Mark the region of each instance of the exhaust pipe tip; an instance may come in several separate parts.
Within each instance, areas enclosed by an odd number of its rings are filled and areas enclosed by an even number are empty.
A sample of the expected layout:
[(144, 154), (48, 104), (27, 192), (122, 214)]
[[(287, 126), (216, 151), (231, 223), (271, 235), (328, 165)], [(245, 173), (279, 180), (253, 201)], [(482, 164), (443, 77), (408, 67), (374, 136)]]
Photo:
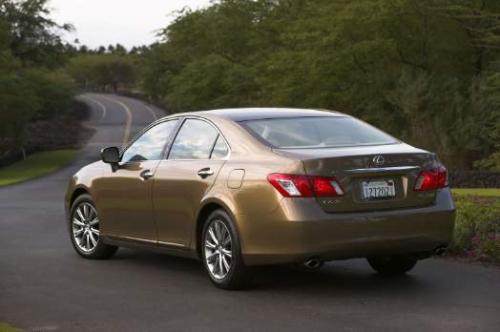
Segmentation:
[(324, 262), (321, 259), (317, 258), (310, 258), (303, 263), (303, 266), (309, 270), (316, 270), (322, 267)]
[(440, 256), (446, 253), (446, 252), (448, 248), (447, 246), (441, 246), (439, 247), (438, 247), (434, 250), (434, 254), (438, 256)]

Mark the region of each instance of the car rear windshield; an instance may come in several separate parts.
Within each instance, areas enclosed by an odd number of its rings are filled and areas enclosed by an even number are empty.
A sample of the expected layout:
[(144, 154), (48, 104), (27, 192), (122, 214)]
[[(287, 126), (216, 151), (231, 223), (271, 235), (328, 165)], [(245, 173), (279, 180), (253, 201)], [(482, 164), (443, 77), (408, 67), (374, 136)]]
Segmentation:
[(354, 118), (343, 116), (329, 116), (327, 117), (310, 117), (276, 118), (242, 121), (242, 124), (246, 129), (268, 144), (276, 148), (314, 148), (348, 146), (389, 144), (397, 143), (397, 140), (391, 136), (363, 122)]

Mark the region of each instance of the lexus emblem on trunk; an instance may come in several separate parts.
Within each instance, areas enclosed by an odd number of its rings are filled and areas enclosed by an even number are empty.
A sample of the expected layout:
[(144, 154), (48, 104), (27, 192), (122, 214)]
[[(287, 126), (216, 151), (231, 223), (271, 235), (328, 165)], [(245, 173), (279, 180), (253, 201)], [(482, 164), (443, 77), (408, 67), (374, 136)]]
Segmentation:
[(385, 160), (383, 156), (379, 155), (378, 156), (374, 156), (372, 160), (374, 165), (376, 166), (380, 166), (384, 164)]

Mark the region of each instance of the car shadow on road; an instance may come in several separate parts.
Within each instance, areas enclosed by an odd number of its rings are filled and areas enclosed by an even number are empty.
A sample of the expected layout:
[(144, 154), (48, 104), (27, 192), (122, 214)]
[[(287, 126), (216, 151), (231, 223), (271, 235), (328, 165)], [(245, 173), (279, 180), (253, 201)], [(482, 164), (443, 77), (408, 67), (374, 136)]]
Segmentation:
[[(327, 263), (322, 269), (315, 271), (303, 271), (290, 266), (270, 266), (254, 268), (252, 284), (249, 290), (256, 291), (291, 292), (313, 294), (320, 295), (349, 295), (373, 293), (399, 293), (407, 295), (415, 294), (433, 287), (424, 279), (411, 274), (397, 277), (385, 277), (375, 274), (366, 263), (360, 260), (349, 262), (344, 261)], [(119, 254), (111, 260), (117, 260), (123, 263), (132, 265), (150, 273), (161, 273), (169, 278), (181, 278), (186, 281), (199, 282), (208, 279), (200, 261), (140, 250), (120, 250)]]
[(381, 276), (373, 272), (368, 266), (364, 266), (358, 262), (354, 265), (348, 265), (344, 262), (330, 262), (318, 271), (304, 271), (298, 270), (289, 266), (274, 266), (258, 268), (259, 273), (259, 277), (255, 279), (255, 284), (257, 289), (264, 290), (272, 289), (276, 291), (285, 291), (293, 289), (300, 289), (300, 292), (324, 294), (332, 294), (340, 295), (344, 293), (352, 295), (358, 292), (365, 294), (371, 292), (375, 293), (388, 291), (393, 292), (404, 292), (408, 293), (419, 292), (428, 287), (426, 282), (410, 274), (396, 277), (387, 277)]

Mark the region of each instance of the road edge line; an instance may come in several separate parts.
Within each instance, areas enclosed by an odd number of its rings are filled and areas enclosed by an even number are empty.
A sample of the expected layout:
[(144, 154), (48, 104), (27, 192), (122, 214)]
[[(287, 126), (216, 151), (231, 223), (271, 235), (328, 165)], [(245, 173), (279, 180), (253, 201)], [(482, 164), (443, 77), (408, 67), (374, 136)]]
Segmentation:
[(125, 148), (130, 138), (131, 129), (132, 121), (132, 112), (130, 108), (124, 103), (119, 100), (115, 99), (112, 98), (106, 95), (101, 95), (99, 96), (119, 105), (125, 110), (126, 114), (126, 121), (124, 134), (122, 143), (122, 147)]
[(96, 100), (95, 99), (85, 95), (80, 95), (76, 97), (78, 98), (79, 97), (85, 99), (86, 99), (96, 104), (101, 108), (102, 112), (102, 113), (101, 117), (99, 121), (102, 122), (106, 116), (107, 114), (107, 110), (104, 104), (103, 105), (100, 101)]
[(151, 107), (144, 103), (143, 102), (144, 107), (148, 110), (153, 117), (153, 118), (155, 122), (158, 118), (158, 117), (155, 112)]

